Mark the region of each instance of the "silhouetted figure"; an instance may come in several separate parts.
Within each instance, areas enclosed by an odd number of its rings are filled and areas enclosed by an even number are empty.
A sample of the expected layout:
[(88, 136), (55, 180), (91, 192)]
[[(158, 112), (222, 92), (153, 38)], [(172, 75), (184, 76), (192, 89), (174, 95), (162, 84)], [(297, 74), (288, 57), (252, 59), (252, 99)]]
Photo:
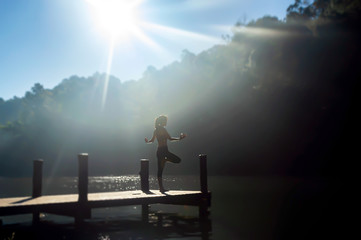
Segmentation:
[(157, 139), (158, 143), (157, 155), (158, 163), (158, 170), (157, 175), (159, 187), (160, 191), (163, 192), (168, 191), (164, 189), (162, 179), (162, 175), (166, 160), (167, 161), (174, 163), (179, 163), (182, 161), (179, 157), (172, 153), (168, 151), (167, 140), (174, 141), (182, 140), (182, 139), (186, 137), (186, 135), (182, 133), (181, 134), (179, 138), (171, 137), (165, 128), (165, 127), (167, 123), (167, 117), (163, 115), (162, 115), (155, 119), (155, 129), (152, 137), (150, 141), (146, 137), (145, 140), (146, 143), (150, 143), (154, 142), (155, 138)]

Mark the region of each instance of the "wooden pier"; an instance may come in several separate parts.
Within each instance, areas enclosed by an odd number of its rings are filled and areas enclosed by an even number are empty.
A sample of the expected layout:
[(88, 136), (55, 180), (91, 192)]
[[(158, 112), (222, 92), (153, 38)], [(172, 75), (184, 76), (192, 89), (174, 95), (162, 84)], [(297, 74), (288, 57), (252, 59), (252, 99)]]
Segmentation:
[(146, 158), (141, 160), (141, 169), (140, 173), (141, 183), (141, 189), (134, 191), (104, 192), (98, 193), (88, 193), (88, 154), (79, 154), (78, 159), (79, 165), (78, 194), (54, 195), (42, 196), (42, 168), (43, 160), (34, 160), (33, 183), (33, 192), (32, 196), (24, 197), (6, 198), (0, 199), (0, 216), (14, 215), (19, 214), (33, 214), (33, 222), (37, 224), (40, 220), (40, 213), (48, 213), (74, 217), (76, 223), (81, 223), (84, 219), (91, 218), (91, 209), (96, 208), (136, 205), (142, 205), (142, 219), (146, 222), (148, 219), (149, 204), (164, 204), (199, 206), (199, 217), (202, 219), (207, 217), (211, 198), (211, 194), (208, 190), (207, 183), (207, 155), (200, 155), (200, 175), (201, 191), (169, 191), (162, 193), (157, 190), (149, 190), (149, 162)]

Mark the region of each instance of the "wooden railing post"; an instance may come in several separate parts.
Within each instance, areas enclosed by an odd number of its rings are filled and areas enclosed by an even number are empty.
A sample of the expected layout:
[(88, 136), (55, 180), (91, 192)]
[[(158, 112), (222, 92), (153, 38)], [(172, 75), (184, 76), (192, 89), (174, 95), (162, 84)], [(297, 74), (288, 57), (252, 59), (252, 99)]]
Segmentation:
[(203, 194), (207, 194), (208, 192), (207, 174), (207, 155), (205, 154), (201, 154), (199, 155), (200, 163), (200, 177), (201, 191)]
[(34, 198), (38, 197), (42, 195), (42, 173), (43, 161), (42, 159), (38, 159), (33, 161), (33, 186), (32, 197)]
[(78, 192), (79, 196), (78, 201), (81, 202), (85, 202), (87, 201), (88, 189), (88, 155), (87, 153), (83, 153), (78, 155), (78, 163), (79, 167), (78, 176)]
[(200, 221), (203, 222), (207, 222), (208, 214), (208, 208), (210, 205), (210, 194), (208, 191), (207, 172), (207, 155), (205, 154), (201, 154), (199, 155), (200, 163), (200, 181), (202, 197), (200, 200), (199, 205), (199, 213)]
[(149, 192), (149, 160), (147, 159), (141, 159), (141, 168), (140, 172), (141, 184), (141, 190), (144, 192)]

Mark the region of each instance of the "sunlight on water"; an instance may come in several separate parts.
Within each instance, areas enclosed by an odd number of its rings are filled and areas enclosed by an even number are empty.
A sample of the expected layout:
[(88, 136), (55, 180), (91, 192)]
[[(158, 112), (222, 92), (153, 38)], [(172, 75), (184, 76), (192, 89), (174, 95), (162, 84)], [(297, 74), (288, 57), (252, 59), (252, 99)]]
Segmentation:
[(103, 191), (122, 191), (135, 190), (139, 189), (140, 180), (138, 175), (130, 175), (126, 176), (108, 176), (90, 177), (89, 180), (89, 186), (92, 190)]
[[(126, 176), (105, 176), (89, 177), (89, 192), (94, 192), (117, 191), (123, 191), (140, 190), (140, 179), (139, 175), (128, 175)], [(166, 186), (171, 189), (178, 190), (195, 190), (199, 189), (199, 184), (198, 177), (192, 176), (165, 176), (163, 180), (165, 185)], [(158, 184), (156, 176), (150, 176), (149, 179), (150, 189), (158, 189)], [(69, 187), (71, 188), (75, 186), (76, 187), (77, 182), (69, 182)]]
[[(123, 191), (141, 190), (139, 175), (128, 175), (124, 176), (93, 176), (89, 178), (88, 193), (102, 192)], [(78, 181), (77, 177), (56, 177), (54, 178), (45, 178), (43, 184), (43, 195), (64, 194), (76, 194), (78, 190)], [(200, 190), (199, 176), (164, 176), (163, 182), (166, 188), (176, 190)], [(20, 182), (27, 182), (26, 186), (27, 190), (19, 186), (15, 192), (10, 188), (4, 192), (8, 194), (3, 194), (2, 197), (11, 197), (29, 195), (31, 191), (31, 178), (27, 181), (25, 179)], [(158, 184), (156, 176), (149, 176), (149, 181), (150, 189), (158, 189)], [(18, 181), (13, 180), (16, 184), (20, 185), (22, 184)]]

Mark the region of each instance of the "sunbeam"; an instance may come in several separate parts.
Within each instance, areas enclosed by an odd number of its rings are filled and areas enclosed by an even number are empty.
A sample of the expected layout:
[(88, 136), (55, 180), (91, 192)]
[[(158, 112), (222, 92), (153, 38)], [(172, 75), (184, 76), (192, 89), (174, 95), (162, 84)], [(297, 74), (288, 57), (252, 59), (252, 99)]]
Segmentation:
[(290, 33), (286, 31), (282, 30), (271, 29), (267, 28), (255, 27), (238, 27), (234, 29), (235, 32), (239, 32), (251, 35), (259, 36), (272, 37), (283, 37), (289, 35), (290, 35)]
[(109, 78), (112, 64), (114, 51), (115, 42), (115, 38), (112, 38), (110, 44), (109, 50), (107, 63), (106, 78), (104, 84), (103, 92), (102, 97), (101, 110), (103, 111), (105, 107), (107, 96), (108, 86), (109, 82)]
[(137, 28), (132, 29), (132, 33), (140, 40), (147, 45), (154, 49), (158, 51), (164, 51), (164, 49), (158, 44), (145, 34), (140, 28), (136, 27)]
[(217, 38), (206, 35), (180, 29), (162, 25), (146, 22), (141, 22), (141, 24), (140, 25), (147, 29), (151, 31), (155, 31), (163, 35), (168, 34), (172, 36), (181, 36), (189, 38), (195, 40), (199, 40), (212, 43), (219, 41), (219, 39)]
[(270, 37), (280, 37), (291, 36), (292, 34), (296, 34), (285, 30), (280, 30), (268, 28), (260, 27), (241, 26), (227, 25), (217, 25), (213, 27), (224, 32), (229, 32), (230, 30), (234, 33), (240, 33), (248, 35)]

